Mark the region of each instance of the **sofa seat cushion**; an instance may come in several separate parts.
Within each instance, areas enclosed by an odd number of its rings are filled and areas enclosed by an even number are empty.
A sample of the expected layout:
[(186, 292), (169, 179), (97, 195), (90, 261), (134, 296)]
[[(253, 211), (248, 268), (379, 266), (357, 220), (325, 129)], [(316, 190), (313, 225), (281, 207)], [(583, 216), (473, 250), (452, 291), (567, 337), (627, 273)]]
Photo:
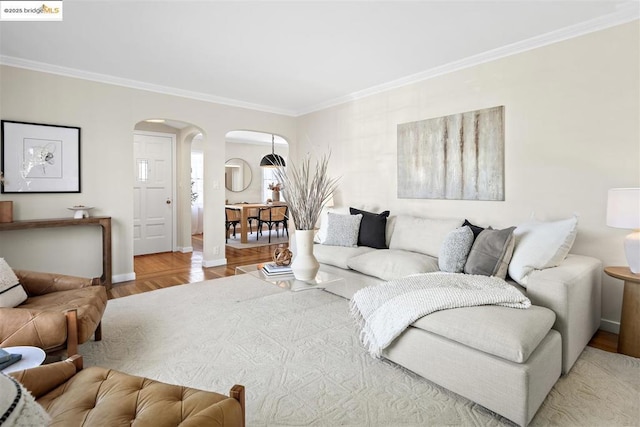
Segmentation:
[(69, 426), (94, 425), (114, 426), (119, 425), (151, 425), (155, 427), (176, 426), (188, 420), (195, 425), (219, 426), (224, 425), (240, 425), (242, 414), (241, 408), (237, 401), (221, 394), (198, 390), (182, 386), (172, 385), (99, 367), (92, 367), (81, 370), (64, 384), (37, 399), (38, 403), (43, 406), (52, 418), (52, 424)]
[(438, 262), (436, 258), (420, 253), (394, 249), (380, 249), (353, 257), (347, 260), (347, 265), (352, 269), (364, 274), (386, 280), (398, 279), (413, 274), (433, 272), (438, 271)]
[[(48, 313), (54, 312), (58, 316), (66, 310), (77, 309), (78, 321), (78, 339), (79, 343), (84, 343), (91, 337), (100, 321), (105, 310), (107, 302), (107, 295), (104, 286), (92, 286), (65, 291), (60, 291), (28, 298), (19, 308), (27, 310), (33, 315), (33, 321), (35, 329), (39, 329), (38, 322), (42, 327)], [(58, 330), (66, 331), (66, 325)], [(62, 342), (67, 339), (65, 334)], [(65, 324), (67, 321), (62, 317)]]
[(414, 322), (412, 326), (441, 336), (473, 348), (516, 363), (524, 363), (551, 329), (555, 321), (555, 313), (547, 308), (532, 305), (529, 309), (519, 309), (497, 306), (479, 306), (477, 307), (468, 307), (439, 311), (423, 317)]
[(347, 263), (348, 259), (368, 252), (375, 251), (375, 249), (368, 247), (354, 247), (336, 246), (320, 244), (314, 244), (313, 251), (314, 255), (318, 261), (318, 262), (338, 267), (344, 269), (350, 269)]

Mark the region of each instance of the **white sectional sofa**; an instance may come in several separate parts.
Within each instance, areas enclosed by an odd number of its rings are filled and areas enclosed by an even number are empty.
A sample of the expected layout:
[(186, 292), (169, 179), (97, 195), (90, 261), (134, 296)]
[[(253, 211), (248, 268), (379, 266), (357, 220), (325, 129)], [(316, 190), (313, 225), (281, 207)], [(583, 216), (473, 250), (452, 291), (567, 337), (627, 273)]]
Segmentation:
[[(575, 225), (571, 236), (554, 236), (569, 224), (540, 223), (539, 228), (531, 223), (515, 227), (511, 256), (506, 256), (515, 263), (508, 268), (526, 287), (507, 277), (507, 281), (517, 288), (531, 300), (532, 306), (525, 310), (496, 306), (465, 307), (435, 312), (416, 321), (383, 351), (384, 357), (523, 426), (529, 423), (560, 375), (568, 372), (600, 325), (601, 262), (591, 257), (562, 253), (571, 246), (575, 237)], [(360, 289), (411, 274), (438, 271), (439, 263), (438, 257), (451, 233), (463, 225), (463, 219), (435, 219), (401, 215), (389, 218), (385, 226), (387, 249), (364, 246), (339, 246), (326, 244), (326, 224), (324, 220), (317, 240), (325, 242), (314, 244), (314, 253), (324, 270), (337, 272), (348, 280), (326, 287), (329, 292), (348, 298)], [(561, 246), (560, 250), (551, 250), (543, 268), (533, 268), (547, 250), (539, 245), (544, 242)], [(531, 263), (527, 259), (527, 251), (531, 251)]]

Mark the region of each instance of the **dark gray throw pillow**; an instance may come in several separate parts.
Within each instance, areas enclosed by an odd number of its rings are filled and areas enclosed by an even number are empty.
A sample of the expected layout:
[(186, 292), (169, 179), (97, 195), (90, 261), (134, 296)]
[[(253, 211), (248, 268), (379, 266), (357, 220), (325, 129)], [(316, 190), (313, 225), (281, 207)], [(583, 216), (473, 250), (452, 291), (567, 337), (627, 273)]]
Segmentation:
[(485, 229), (478, 235), (474, 242), (464, 267), (464, 272), (468, 274), (473, 274), (490, 276), (494, 276), (505, 279), (515, 244), (515, 239), (513, 232), (516, 227), (510, 227), (502, 230)]
[(470, 223), (466, 218), (462, 226), (466, 226), (470, 227), (470, 228), (473, 233), (474, 239), (478, 237), (478, 236), (485, 228)]
[(390, 211), (385, 211), (377, 214), (350, 207), (350, 213), (353, 215), (362, 214), (358, 238), (358, 246), (366, 246), (379, 249), (387, 249), (386, 238), (386, 229), (387, 219), (390, 214)]

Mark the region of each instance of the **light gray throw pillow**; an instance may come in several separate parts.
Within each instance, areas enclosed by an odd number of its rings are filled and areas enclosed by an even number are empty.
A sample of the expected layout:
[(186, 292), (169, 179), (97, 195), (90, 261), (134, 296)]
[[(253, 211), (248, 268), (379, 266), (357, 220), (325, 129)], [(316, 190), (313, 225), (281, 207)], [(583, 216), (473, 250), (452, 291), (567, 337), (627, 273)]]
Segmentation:
[(357, 246), (360, 225), (362, 218), (362, 214), (352, 215), (341, 215), (328, 212), (327, 217), (328, 221), (327, 234), (323, 244), (327, 245), (353, 247)]
[(464, 267), (464, 272), (468, 274), (474, 274), (490, 276), (494, 276), (505, 279), (507, 274), (508, 266), (512, 256), (515, 243), (515, 238), (513, 234), (515, 227), (510, 227), (502, 230), (486, 229), (481, 232), (475, 240), (472, 247)]
[(438, 265), (441, 272), (461, 273), (463, 270), (474, 241), (474, 236), (473, 232), (469, 226), (464, 226), (451, 231), (445, 238), (441, 246), (438, 257)]

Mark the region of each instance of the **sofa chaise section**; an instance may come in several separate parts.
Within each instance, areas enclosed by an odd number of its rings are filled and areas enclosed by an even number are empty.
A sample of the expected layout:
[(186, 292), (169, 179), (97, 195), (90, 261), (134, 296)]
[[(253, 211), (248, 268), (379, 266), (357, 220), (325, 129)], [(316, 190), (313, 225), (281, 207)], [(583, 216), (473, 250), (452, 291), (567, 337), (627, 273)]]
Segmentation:
[(466, 346), (442, 336), (414, 327), (410, 327), (383, 352), (384, 357), (443, 387), (469, 399), (497, 413), (522, 426), (526, 426), (533, 418), (536, 412), (559, 377), (561, 368), (561, 342), (560, 333), (551, 329), (525, 363), (518, 363)]
[(559, 266), (547, 269), (535, 271), (530, 274), (526, 290), (526, 296), (531, 300), (532, 304), (549, 308), (556, 313), (556, 321), (553, 328), (560, 332), (562, 339), (563, 374), (567, 374), (599, 327), (601, 316), (601, 291), (602, 261), (591, 257), (569, 254)]

